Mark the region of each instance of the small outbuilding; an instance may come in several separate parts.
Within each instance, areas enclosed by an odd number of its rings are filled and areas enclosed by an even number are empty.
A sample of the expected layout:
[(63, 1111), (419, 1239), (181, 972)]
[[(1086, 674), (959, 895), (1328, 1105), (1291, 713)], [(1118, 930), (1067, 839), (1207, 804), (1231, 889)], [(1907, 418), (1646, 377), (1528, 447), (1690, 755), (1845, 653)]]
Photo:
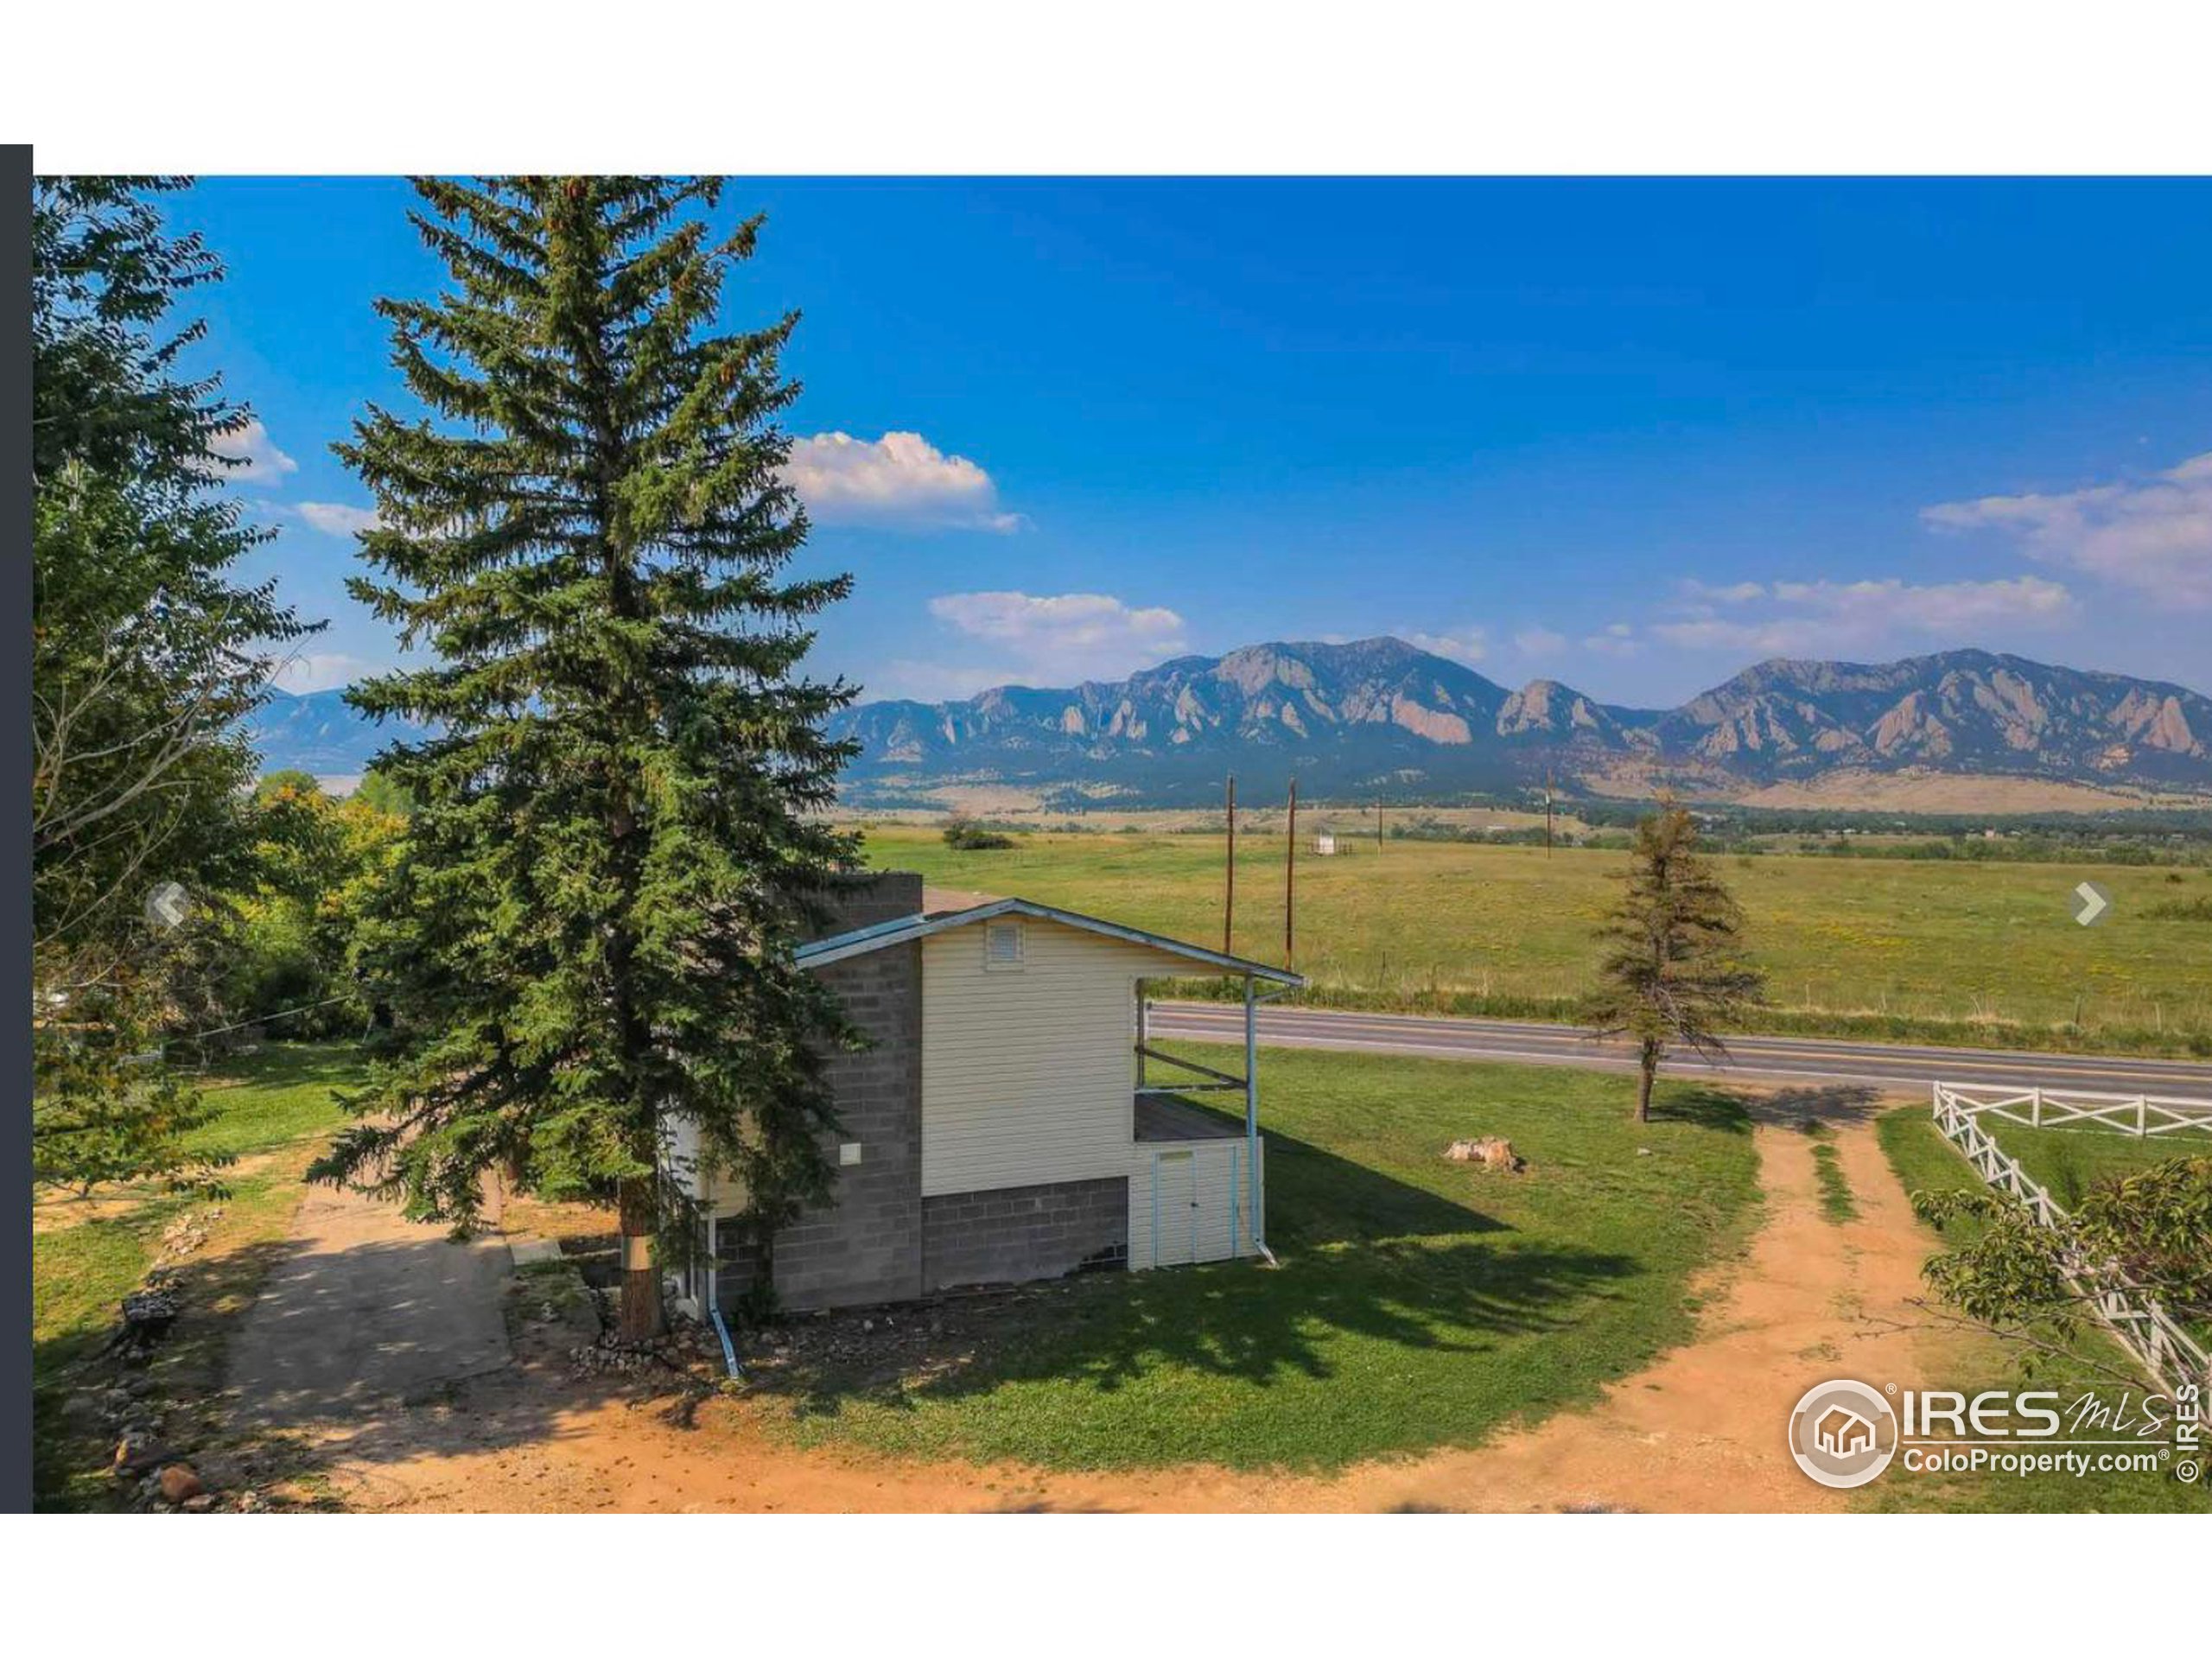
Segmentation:
[[(1262, 993), (1303, 984), (1296, 974), (1131, 926), (1020, 899), (925, 893), (918, 875), (891, 873), (842, 893), (837, 930), (800, 947), (798, 962), (827, 978), (872, 1046), (833, 1057), (828, 1068), (841, 1122), (832, 1200), (779, 1234), (772, 1255), (779, 1299), (798, 1309), (911, 1300), (950, 1287), (1043, 1279), (1096, 1268), (1143, 1268), (1265, 1253), (1265, 1163), (1252, 1012)], [(1146, 1038), (1146, 1001), (1158, 982), (1192, 977), (1241, 980), (1247, 1023), (1242, 1073), (1195, 1065), (1154, 1050)], [(730, 1219), (742, 1211), (743, 1192), (702, 1170), (694, 1177), (715, 1230), (715, 1265), (699, 1268), (683, 1293), (730, 1307), (757, 1270)], [(1235, 1108), (1234, 1116), (1194, 1106), (1187, 1096), (1210, 1096)]]

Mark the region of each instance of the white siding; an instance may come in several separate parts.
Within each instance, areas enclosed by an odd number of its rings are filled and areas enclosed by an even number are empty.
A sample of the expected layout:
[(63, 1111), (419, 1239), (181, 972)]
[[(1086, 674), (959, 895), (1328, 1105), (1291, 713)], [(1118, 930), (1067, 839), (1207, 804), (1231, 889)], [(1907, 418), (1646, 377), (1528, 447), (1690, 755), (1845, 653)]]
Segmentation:
[(1173, 954), (1026, 916), (1021, 967), (986, 969), (986, 926), (954, 927), (924, 940), (922, 1192), (925, 1196), (1122, 1175), (1129, 1172), (1133, 1138), (1135, 986), (1139, 978), (1187, 974), (1195, 964)]
[(1129, 1267), (1132, 1270), (1255, 1255), (1251, 1222), (1255, 1209), (1264, 1218), (1265, 1147), (1259, 1141), (1259, 1192), (1250, 1179), (1245, 1141), (1228, 1140), (1138, 1144), (1132, 1149), (1129, 1166)]

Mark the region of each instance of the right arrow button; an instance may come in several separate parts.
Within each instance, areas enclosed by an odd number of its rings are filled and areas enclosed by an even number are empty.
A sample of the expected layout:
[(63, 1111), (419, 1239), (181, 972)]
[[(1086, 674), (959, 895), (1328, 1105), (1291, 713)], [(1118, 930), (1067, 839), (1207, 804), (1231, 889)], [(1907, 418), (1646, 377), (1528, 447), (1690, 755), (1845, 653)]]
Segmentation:
[(2111, 901), (2108, 894), (2097, 885), (2085, 880), (2074, 890), (2072, 894), (2074, 916), (2078, 924), (2084, 926), (2093, 925), (2104, 918), (2109, 908)]

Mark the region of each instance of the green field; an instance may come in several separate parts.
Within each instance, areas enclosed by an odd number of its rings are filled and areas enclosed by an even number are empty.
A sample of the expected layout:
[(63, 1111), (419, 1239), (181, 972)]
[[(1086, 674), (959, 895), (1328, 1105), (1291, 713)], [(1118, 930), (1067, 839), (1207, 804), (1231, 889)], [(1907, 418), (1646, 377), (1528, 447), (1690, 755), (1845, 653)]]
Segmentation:
[(2212, 1135), (2192, 1134), (2144, 1138), (2094, 1130), (2037, 1129), (1985, 1117), (1981, 1122), (1995, 1141), (2064, 1209), (2076, 1209), (2093, 1184), (2104, 1178), (2126, 1175), (2171, 1159), (2212, 1154)]
[[(1281, 1270), (1243, 1260), (1155, 1273), (1090, 1275), (1032, 1291), (942, 1342), (958, 1362), (887, 1378), (826, 1370), (782, 1383), (780, 1421), (804, 1440), (838, 1440), (901, 1454), (1017, 1459), (1054, 1468), (1111, 1468), (1207, 1461), (1231, 1467), (1332, 1470), (1371, 1456), (1479, 1443), (1503, 1427), (1582, 1402), (1694, 1332), (1693, 1274), (1738, 1247), (1756, 1205), (1756, 1157), (1743, 1108), (1732, 1097), (1687, 1084), (1662, 1084), (1656, 1122), (1632, 1122), (1627, 1080), (1560, 1070), (1278, 1051), (1267, 1056), (1268, 1234)], [(1530, 1164), (1522, 1175), (1482, 1174), (1440, 1155), (1455, 1136), (1503, 1133)]]
[[(2212, 925), (2147, 915), (2177, 893), (2212, 890), (2212, 874), (2121, 866), (2014, 864), (1759, 855), (1719, 861), (1746, 911), (1750, 949), (1768, 975), (1772, 1008), (1759, 1028), (1985, 1044), (2212, 1054)], [(1566, 1019), (1590, 983), (1593, 929), (1614, 896), (1626, 859), (1620, 852), (1408, 842), (1363, 842), (1325, 860), (1300, 850), (1294, 965), (1313, 981), (1307, 1000), (1348, 1006)], [(866, 855), (874, 867), (918, 870), (935, 886), (1029, 898), (1217, 946), (1222, 940), (1224, 846), (1217, 834), (1025, 834), (1007, 851), (952, 852), (932, 830), (900, 825), (866, 829)], [(1284, 959), (1284, 840), (1247, 835), (1239, 840), (1236, 951), (1274, 963)], [(2072, 921), (2068, 895), (2090, 878), (2113, 895), (2113, 912), (2091, 929)]]

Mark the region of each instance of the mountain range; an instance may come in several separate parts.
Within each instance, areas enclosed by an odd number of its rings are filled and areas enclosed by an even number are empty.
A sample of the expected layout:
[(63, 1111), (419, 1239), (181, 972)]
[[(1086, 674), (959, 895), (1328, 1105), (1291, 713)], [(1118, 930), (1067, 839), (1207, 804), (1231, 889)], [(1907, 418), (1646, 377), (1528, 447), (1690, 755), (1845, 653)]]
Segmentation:
[[(983, 792), (1055, 805), (1178, 806), (1213, 802), (1230, 771), (1259, 798), (1272, 798), (1294, 774), (1309, 797), (1433, 798), (1524, 787), (1550, 773), (1568, 791), (1640, 794), (1662, 784), (1700, 798), (1736, 799), (1811, 789), (1838, 803), (1901, 779), (2013, 780), (2078, 790), (2212, 794), (2212, 699), (2177, 685), (2062, 667), (1977, 650), (1956, 650), (1878, 664), (1775, 659), (1761, 663), (1671, 710), (1609, 705), (1554, 679), (1536, 679), (1512, 691), (1468, 667), (1389, 637), (1344, 643), (1272, 643), (1172, 660), (1120, 679), (1055, 690), (1007, 685), (956, 702), (881, 701), (858, 704), (836, 716), (832, 729), (861, 747), (842, 785), (849, 804), (875, 808), (938, 804)], [(334, 690), (273, 696), (256, 728), (265, 766), (340, 775), (361, 772), (384, 743), (416, 732), (368, 724)]]
[(1554, 679), (1537, 679), (1511, 691), (1468, 667), (1388, 637), (1344, 643), (1273, 643), (1167, 662), (1122, 680), (1052, 690), (1007, 685), (950, 703), (889, 701), (858, 705), (840, 715), (836, 729), (862, 746), (844, 787), (853, 804), (918, 804), (949, 790), (996, 785), (1034, 794), (1052, 804), (1178, 805), (1215, 799), (1229, 770), (1269, 798), (1294, 774), (1309, 796), (1440, 796), (1524, 786), (1553, 772), (1563, 785), (1600, 793), (1642, 793), (1662, 783), (1701, 797), (1738, 798), (1788, 785), (1850, 785), (1909, 776), (2021, 779), (2108, 791), (2212, 791), (2212, 699), (2177, 685), (2055, 666), (1971, 649), (1874, 664), (1780, 659), (1764, 661), (1672, 710), (1611, 706)]
[(344, 686), (296, 695), (272, 687), (269, 699), (250, 721), (251, 734), (264, 772), (290, 769), (302, 770), (320, 777), (356, 777), (366, 771), (378, 752), (391, 742), (421, 737), (425, 728), (406, 721), (373, 723), (346, 703)]

